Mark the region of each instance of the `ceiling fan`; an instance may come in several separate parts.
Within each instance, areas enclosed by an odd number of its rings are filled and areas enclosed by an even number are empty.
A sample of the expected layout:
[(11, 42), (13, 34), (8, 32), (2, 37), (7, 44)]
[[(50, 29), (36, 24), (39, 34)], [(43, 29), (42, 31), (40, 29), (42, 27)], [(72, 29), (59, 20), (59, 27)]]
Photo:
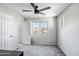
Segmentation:
[[(39, 9), (38, 11), (38, 6), (33, 3), (31, 3), (29, 4), (33, 7), (34, 11), (34, 14), (39, 14), (46, 15), (40, 11), (44, 11), (50, 9), (50, 6), (46, 7), (42, 9)], [(24, 12), (32, 12), (32, 10), (21, 10)]]

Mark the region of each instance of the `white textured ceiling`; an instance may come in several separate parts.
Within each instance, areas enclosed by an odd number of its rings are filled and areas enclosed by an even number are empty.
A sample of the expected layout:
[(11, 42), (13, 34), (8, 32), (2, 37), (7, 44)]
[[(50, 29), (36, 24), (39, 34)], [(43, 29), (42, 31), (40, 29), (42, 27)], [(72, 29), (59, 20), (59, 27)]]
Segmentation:
[(15, 12), (25, 17), (25, 18), (30, 17), (30, 18), (33, 17), (49, 17), (56, 16), (64, 10), (69, 4), (70, 3), (36, 3), (34, 4), (40, 7), (37, 9), (41, 9), (46, 7), (49, 6), (51, 7), (51, 9), (43, 11), (42, 12), (46, 14), (44, 15), (38, 14), (34, 14), (34, 12), (24, 12), (22, 11), (23, 9), (28, 10), (33, 10), (32, 6), (28, 3), (1, 3), (0, 5)]

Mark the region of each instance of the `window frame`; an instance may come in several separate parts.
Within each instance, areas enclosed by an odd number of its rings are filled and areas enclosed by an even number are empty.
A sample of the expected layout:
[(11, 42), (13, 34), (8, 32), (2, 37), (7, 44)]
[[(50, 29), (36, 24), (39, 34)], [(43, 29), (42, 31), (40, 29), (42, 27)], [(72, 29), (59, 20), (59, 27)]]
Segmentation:
[[(31, 22), (32, 30), (31, 29), (32, 33), (34, 33), (33, 30), (33, 22), (35, 22), (39, 23), (38, 28), (39, 26), (39, 32), (42, 26), (41, 25), (42, 21), (43, 22), (45, 23), (43, 25), (47, 28), (45, 28), (47, 31), (48, 33), (48, 21), (42, 20), (34, 20)], [(47, 32), (43, 32), (41, 33), (45, 33)], [(46, 22), (46, 26), (45, 24)]]

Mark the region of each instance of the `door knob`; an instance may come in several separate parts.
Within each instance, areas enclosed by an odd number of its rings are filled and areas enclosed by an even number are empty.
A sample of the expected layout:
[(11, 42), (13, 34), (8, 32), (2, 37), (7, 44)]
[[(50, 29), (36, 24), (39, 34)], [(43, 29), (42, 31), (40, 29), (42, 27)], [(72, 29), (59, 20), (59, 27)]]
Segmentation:
[(13, 37), (11, 34), (10, 37)]
[(28, 34), (31, 35), (31, 33)]

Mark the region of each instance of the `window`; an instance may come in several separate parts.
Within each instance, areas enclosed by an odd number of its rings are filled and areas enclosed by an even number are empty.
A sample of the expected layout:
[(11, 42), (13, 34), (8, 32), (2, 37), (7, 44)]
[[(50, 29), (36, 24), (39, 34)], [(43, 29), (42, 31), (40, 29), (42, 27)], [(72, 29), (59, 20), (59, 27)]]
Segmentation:
[(35, 33), (39, 32), (46, 33), (48, 30), (48, 21), (32, 21), (32, 32)]

